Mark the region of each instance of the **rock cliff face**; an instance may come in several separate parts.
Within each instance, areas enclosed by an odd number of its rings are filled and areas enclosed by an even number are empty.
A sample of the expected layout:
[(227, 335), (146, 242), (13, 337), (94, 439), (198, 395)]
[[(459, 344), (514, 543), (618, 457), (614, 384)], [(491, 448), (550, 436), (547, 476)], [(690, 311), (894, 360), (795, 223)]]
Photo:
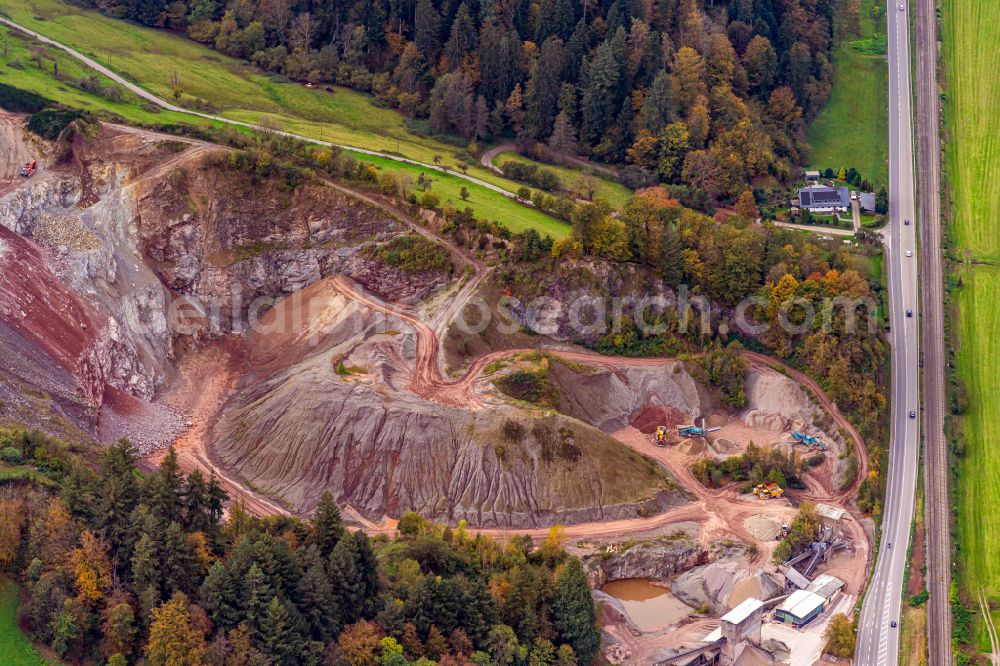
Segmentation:
[(144, 177), (135, 185), (139, 236), (144, 251), (167, 289), (195, 300), (206, 317), (200, 321), (189, 320), (199, 334), (211, 336), (245, 329), (252, 304), (266, 305), (331, 275), (348, 275), (392, 302), (420, 301), (448, 281), (448, 273), (441, 271), (413, 275), (361, 257), (357, 249), (366, 244), (383, 242), (404, 232), (406, 228), (380, 211), (321, 185), (307, 184), (290, 193), (282, 191), (275, 182), (254, 183), (250, 177), (218, 166), (210, 153), (156, 177)]
[(591, 586), (596, 589), (611, 581), (634, 578), (642, 578), (663, 581), (679, 573), (690, 569), (706, 559), (708, 553), (693, 540), (681, 533), (674, 536), (664, 537), (638, 543), (618, 553), (592, 555), (586, 559), (585, 566)]
[[(320, 185), (306, 185), (289, 194), (270, 181), (259, 183), (212, 164), (212, 150), (106, 127), (95, 141), (76, 140), (69, 161), (42, 170), (0, 198), (0, 222), (7, 251), (9, 288), (0, 297), (0, 323), (6, 327), (5, 344), (11, 349), (37, 349), (47, 362), (20, 362), (6, 389), (11, 396), (24, 391), (14, 385), (50, 385), (49, 395), (86, 405), (69, 410), (73, 425), (93, 435), (106, 386), (147, 401), (155, 396), (173, 367), (175, 348), (245, 328), (253, 302), (261, 308), (332, 273), (368, 277), (389, 298), (420, 299), (449, 281), (447, 271), (409, 275), (360, 256), (360, 248), (404, 233), (406, 228), (377, 210)], [(44, 368), (50, 365), (66, 375), (56, 382)], [(37, 422), (10, 414), (12, 420)]]
[(564, 264), (558, 271), (540, 272), (532, 275), (530, 280), (511, 280), (505, 283), (510, 295), (505, 301), (506, 308), (517, 323), (537, 333), (559, 341), (577, 341), (596, 342), (612, 331), (606, 323), (616, 315), (630, 314), (642, 303), (655, 310), (677, 305), (677, 295), (652, 274), (651, 270), (635, 265), (588, 260)]

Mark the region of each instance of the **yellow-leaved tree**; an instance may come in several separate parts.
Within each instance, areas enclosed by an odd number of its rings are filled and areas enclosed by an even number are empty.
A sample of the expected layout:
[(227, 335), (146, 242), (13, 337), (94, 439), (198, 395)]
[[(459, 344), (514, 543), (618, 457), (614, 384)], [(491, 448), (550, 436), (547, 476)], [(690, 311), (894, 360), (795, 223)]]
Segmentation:
[(204, 635), (191, 624), (190, 617), (189, 602), (187, 596), (177, 591), (169, 600), (152, 611), (153, 620), (150, 627), (148, 641), (145, 648), (145, 655), (150, 666), (202, 666), (206, 650)]

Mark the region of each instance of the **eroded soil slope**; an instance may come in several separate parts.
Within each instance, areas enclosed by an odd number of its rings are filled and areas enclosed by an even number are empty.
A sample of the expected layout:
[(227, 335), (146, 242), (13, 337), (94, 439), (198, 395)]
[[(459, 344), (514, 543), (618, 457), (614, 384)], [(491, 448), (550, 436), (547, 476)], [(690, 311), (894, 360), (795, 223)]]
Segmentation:
[[(375, 520), (413, 510), (444, 519), (500, 526), (626, 518), (657, 512), (684, 498), (666, 495), (673, 488), (662, 469), (593, 426), (562, 415), (478, 400), (477, 375), (453, 384), (437, 369), (435, 329), (450, 316), (448, 294), (469, 294), (485, 276), (475, 264), (472, 277), (462, 272), (452, 248), (440, 248), (446, 261), (429, 270), (384, 260), (379, 248), (425, 230), (392, 210), (316, 181), (287, 192), (277, 181), (256, 179), (227, 167), (223, 148), (107, 125), (97, 139), (50, 151), (39, 173), (0, 198), (0, 223), (5, 229), (3, 256), (10, 258), (0, 336), (14, 359), (0, 370), (12, 374), (9, 394), (38, 395), (45, 409), (29, 401), (3, 404), (24, 414), (52, 411), (95, 439), (132, 438), (147, 453), (180, 438), (187, 464), (215, 470), (235, 489), (252, 489), (267, 499), (264, 505), (307, 514), (325, 489), (357, 515)], [(221, 359), (218, 376), (207, 382), (201, 357)], [(1, 418), (51, 428), (49, 423), (6, 413)], [(440, 313), (425, 325), (417, 308)]]
[[(677, 498), (663, 495), (670, 486), (656, 466), (593, 427), (562, 415), (528, 413), (498, 404), (489, 409), (464, 409), (419, 397), (410, 390), (412, 367), (406, 362), (416, 346), (405, 321), (383, 316), (347, 297), (332, 282), (324, 281), (304, 290), (299, 297), (278, 303), (264, 324), (278, 324), (292, 308), (307, 308), (314, 326), (303, 332), (265, 331), (249, 336), (246, 374), (214, 431), (212, 453), (219, 464), (295, 510), (310, 511), (325, 488), (336, 489), (342, 501), (373, 520), (411, 510), (445, 520), (468, 519), (471, 524), (525, 526), (634, 516), (641, 511), (655, 513)], [(337, 367), (351, 367), (350, 374), (337, 373)]]

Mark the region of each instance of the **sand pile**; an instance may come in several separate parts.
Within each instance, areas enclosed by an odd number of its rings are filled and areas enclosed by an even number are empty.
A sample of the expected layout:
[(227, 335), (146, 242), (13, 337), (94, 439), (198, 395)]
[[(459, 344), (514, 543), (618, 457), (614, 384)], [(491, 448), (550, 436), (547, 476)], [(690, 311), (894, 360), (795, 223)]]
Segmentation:
[(711, 441), (711, 448), (719, 454), (728, 455), (736, 454), (741, 452), (742, 448), (740, 444), (729, 439), (720, 437)]
[(779, 414), (772, 412), (760, 410), (749, 410), (744, 417), (744, 422), (747, 427), (756, 429), (767, 430), (774, 432), (783, 432), (789, 428), (789, 419)]
[(782, 524), (782, 520), (775, 516), (764, 514), (756, 514), (749, 517), (744, 521), (743, 525), (754, 537), (760, 541), (773, 541), (777, 536), (779, 530)]
[(804, 418), (809, 421), (814, 410), (809, 400), (800, 387), (791, 379), (781, 374), (750, 371), (747, 376), (746, 389), (746, 400), (748, 409), (773, 413), (789, 419)]
[(683, 441), (678, 447), (683, 454), (690, 455), (704, 455), (707, 451), (707, 446), (704, 440), (700, 438), (692, 438)]

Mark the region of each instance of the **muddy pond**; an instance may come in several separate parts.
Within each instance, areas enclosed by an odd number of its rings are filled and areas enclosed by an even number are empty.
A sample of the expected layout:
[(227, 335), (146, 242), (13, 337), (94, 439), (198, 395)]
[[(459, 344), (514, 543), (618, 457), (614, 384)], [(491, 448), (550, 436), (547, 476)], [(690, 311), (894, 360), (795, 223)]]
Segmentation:
[(692, 613), (692, 609), (671, 594), (669, 588), (658, 585), (646, 579), (624, 579), (606, 583), (599, 589), (607, 594), (619, 600), (637, 628), (642, 631), (650, 631), (677, 623)]

